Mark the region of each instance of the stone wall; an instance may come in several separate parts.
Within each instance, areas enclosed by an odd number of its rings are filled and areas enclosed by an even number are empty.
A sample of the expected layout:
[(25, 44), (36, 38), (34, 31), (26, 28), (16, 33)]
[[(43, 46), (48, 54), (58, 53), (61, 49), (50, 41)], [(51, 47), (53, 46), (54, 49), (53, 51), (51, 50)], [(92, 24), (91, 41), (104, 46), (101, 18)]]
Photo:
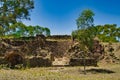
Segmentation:
[(46, 39), (50, 39), (59, 40), (66, 40), (71, 39), (71, 35), (54, 35), (46, 37)]
[[(26, 59), (25, 57), (24, 64), (23, 62), (24, 66), (32, 68), (33, 67), (48, 67), (52, 65), (52, 61), (48, 58), (38, 57), (27, 57)], [(0, 65), (7, 64), (7, 61), (3, 58), (5, 57), (0, 57)]]
[[(82, 56), (81, 51), (82, 51), (79, 47), (79, 45), (75, 43), (71, 40), (71, 36), (67, 35), (55, 35), (46, 37), (42, 35), (38, 35), (35, 37), (28, 37), (23, 38), (23, 37), (19, 39), (2, 39), (4, 40), (0, 42), (0, 56), (2, 53), (2, 57), (4, 57), (5, 52), (11, 49), (12, 51), (12, 49), (16, 49), (20, 51), (20, 52), (26, 56), (33, 56), (35, 57), (31, 58), (28, 57), (27, 61), (30, 62), (30, 66), (32, 67), (39, 66), (46, 66), (44, 65), (48, 66), (51, 65), (51, 60), (46, 58), (44, 58), (51, 54), (55, 56), (53, 57), (60, 58), (61, 58), (67, 55), (70, 59), (70, 65), (82, 65), (83, 60), (82, 59), (78, 60), (80, 59), (73, 59), (76, 58), (81, 58)], [(119, 51), (120, 49), (120, 45), (117, 46), (117, 49), (115, 45), (118, 43), (114, 44), (113, 48), (115, 48), (113, 52), (115, 53), (119, 53), (120, 51)], [(97, 63), (93, 60), (88, 59), (86, 63), (88, 65), (94, 65), (95, 62), (95, 64)], [(97, 49), (94, 51), (93, 52), (99, 51), (102, 48), (98, 47), (94, 47)], [(0, 64), (4, 63), (4, 61), (2, 61), (3, 58), (0, 59)], [(92, 54), (88, 54), (89, 57)], [(103, 45), (105, 46), (108, 44)], [(50, 56), (49, 57), (50, 59)]]
[(71, 59), (70, 60), (70, 65), (73, 66), (84, 66), (84, 64), (87, 66), (97, 66), (97, 61), (95, 59), (89, 58), (85, 59), (81, 58), (73, 58)]
[(64, 55), (72, 44), (72, 41), (46, 41), (46, 44), (49, 49), (54, 55), (56, 57), (63, 57)]
[(31, 67), (48, 67), (52, 65), (52, 61), (48, 58), (38, 57), (31, 57), (24, 59), (26, 60), (25, 63), (26, 61), (26, 66)]
[[(51, 56), (48, 55), (52, 54), (55, 57), (63, 57), (65, 52), (66, 52), (69, 47), (71, 44), (71, 40), (67, 40), (70, 39), (70, 36), (59, 36), (61, 37), (57, 36), (58, 37), (54, 36), (52, 36), (51, 35), (51, 40), (47, 40), (45, 36), (41, 36), (39, 35), (35, 37), (31, 37), (23, 38), (23, 37), (19, 39), (4, 39), (1, 41), (1, 45), (3, 45), (3, 47), (1, 46), (0, 48), (1, 50), (4, 49), (4, 53), (3, 50), (0, 54), (2, 53), (3, 55), (0, 57), (4, 57), (4, 56), (6, 53), (7, 52), (10, 50), (17, 50), (25, 56), (28, 56), (25, 60), (26, 65), (28, 63), (30, 67), (34, 67), (47, 66), (51, 66), (52, 63), (50, 59)], [(0, 60), (0, 64), (3, 64), (4, 62), (4, 58), (1, 58)], [(53, 39), (57, 39), (56, 41), (52, 40)], [(29, 56), (33, 56), (32, 58)], [(60, 42), (59, 40), (60, 38)], [(46, 58), (47, 57), (49, 58)]]

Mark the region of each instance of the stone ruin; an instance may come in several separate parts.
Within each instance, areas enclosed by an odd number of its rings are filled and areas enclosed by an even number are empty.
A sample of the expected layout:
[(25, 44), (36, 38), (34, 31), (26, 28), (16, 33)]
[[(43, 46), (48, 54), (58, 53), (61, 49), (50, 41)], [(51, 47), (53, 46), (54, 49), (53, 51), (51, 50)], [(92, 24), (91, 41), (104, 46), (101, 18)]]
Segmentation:
[(6, 65), (12, 69), (16, 68), (15, 67), (15, 65), (20, 64), (24, 64), (24, 56), (20, 53), (18, 52), (20, 51), (14, 50), (11, 50), (7, 51), (4, 58), (6, 62), (8, 65)]
[[(81, 49), (80, 48), (80, 44), (77, 42), (73, 42), (70, 36), (54, 36), (46, 37), (42, 35), (38, 35), (35, 37), (24, 37), (17, 39), (2, 39), (0, 43), (0, 56), (1, 56), (0, 60), (3, 59), (2, 58), (8, 50), (18, 50), (25, 58), (26, 62), (28, 62), (29, 63), (31, 67), (40, 66), (45, 66), (58, 65), (59, 62), (61, 66), (62, 65), (82, 65), (83, 59), (82, 60), (83, 56), (84, 55), (85, 55), (87, 59), (86, 58), (87, 62), (85, 62), (89, 65), (96, 65), (96, 62), (104, 58), (105, 54), (104, 46), (98, 41), (100, 40), (94, 40), (94, 43), (91, 52), (87, 52), (84, 54), (83, 53)], [(0, 62), (1, 64), (5, 62), (1, 61)], [(79, 59), (79, 60), (76, 59), (80, 58)], [(79, 63), (76, 63), (77, 62)]]
[(85, 61), (86, 65), (90, 66), (89, 65), (97, 66), (97, 62), (102, 59), (102, 58), (104, 55), (104, 48), (100, 43), (98, 40), (94, 40), (92, 50), (91, 51), (83, 52), (83, 51), (80, 47), (82, 46), (78, 43), (80, 42), (75, 42), (74, 45), (73, 45), (68, 49), (67, 56), (68, 54), (71, 59), (70, 60), (70, 64), (73, 65), (85, 65), (83, 64), (84, 60), (83, 62), (84, 58), (86, 62)]
[[(25, 62), (26, 60), (30, 65), (31, 67), (40, 66), (52, 66), (49, 64), (53, 64), (50, 62), (54, 61), (54, 57), (63, 57), (64, 53), (65, 53), (69, 46), (70, 44), (71, 46), (71, 41), (67, 41), (67, 37), (70, 37), (68, 36), (67, 35), (65, 40), (64, 38), (66, 37), (64, 36), (59, 36), (61, 37), (55, 36), (51, 38), (51, 37), (48, 38), (52, 40), (47, 40), (45, 36), (41, 35), (37, 35), (36, 37), (30, 37), (22, 38), (24, 37), (17, 39), (2, 39), (0, 43), (1, 47), (0, 45), (0, 52), (1, 58), (0, 56), (1, 60), (3, 56), (7, 54), (7, 52), (10, 52), (7, 50), (17, 50), (18, 52), (14, 52), (15, 55), (16, 53), (20, 52), (21, 55), (22, 53), (25, 58)], [(64, 39), (63, 41), (56, 41), (58, 40), (60, 39), (62, 39), (60, 40)], [(9, 62), (13, 63), (12, 62), (8, 60), (8, 62)], [(56, 38), (55, 39), (55, 40), (52, 39)], [(0, 61), (0, 62), (4, 63), (1, 61)]]
[(75, 44), (71, 46), (68, 50), (68, 55), (70, 55), (70, 57), (75, 58), (83, 58), (84, 56), (84, 55), (88, 58), (93, 58), (97, 57), (97, 58), (102, 55), (104, 54), (104, 47), (100, 44), (98, 40), (94, 40), (92, 50), (85, 53), (83, 53), (83, 50), (81, 50), (79, 42), (73, 43)]
[(101, 62), (108, 63), (120, 63), (120, 53), (119, 55), (120, 51), (120, 43), (102, 43), (104, 46), (104, 57), (101, 61)]
[(104, 54), (104, 46), (101, 45), (103, 44), (99, 44), (101, 43), (97, 40), (94, 40), (93, 43), (93, 47), (91, 51), (92, 52), (95, 59), (100, 60), (103, 58)]

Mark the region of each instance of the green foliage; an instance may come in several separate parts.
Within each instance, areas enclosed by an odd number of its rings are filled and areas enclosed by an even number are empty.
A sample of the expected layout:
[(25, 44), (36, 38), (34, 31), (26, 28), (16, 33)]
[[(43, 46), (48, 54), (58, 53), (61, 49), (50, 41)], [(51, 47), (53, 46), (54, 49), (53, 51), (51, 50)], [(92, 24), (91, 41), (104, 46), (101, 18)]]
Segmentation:
[(97, 37), (103, 42), (118, 42), (117, 37), (119, 40), (120, 36), (120, 28), (116, 26), (118, 25), (115, 24), (107, 24), (103, 25), (98, 25), (94, 28), (96, 28), (96, 31), (95, 32)]
[(50, 34), (50, 30), (49, 29), (45, 27), (46, 28), (36, 25), (38, 26), (33, 26), (29, 25), (31, 26), (27, 26), (24, 24), (19, 22), (19, 23), (12, 24), (12, 25), (8, 27), (8, 31), (6, 28), (5, 36), (3, 37), (7, 37), (11, 38), (9, 37), (14, 38), (26, 37), (30, 36), (41, 35), (42, 34), (46, 36), (49, 36)]
[(72, 35), (73, 40), (77, 38), (78, 30), (73, 30), (75, 31), (72, 31), (71, 35)]
[(34, 8), (34, 1), (32, 0), (0, 0), (0, 27), (1, 25), (4, 29), (4, 32), (9, 30), (8, 26), (9, 28), (9, 26), (18, 22), (22, 20), (23, 19), (29, 19), (27, 20), (31, 19), (29, 17), (29, 11)]
[(91, 27), (95, 24), (93, 24), (94, 20), (93, 18), (94, 14), (91, 10), (87, 9), (83, 11), (82, 12), (80, 16), (79, 16), (77, 20), (76, 19), (78, 29), (85, 29), (89, 27)]
[(34, 0), (0, 0), (0, 36), (6, 38), (11, 38), (9, 37), (14, 38), (14, 37), (16, 38), (28, 36), (34, 36), (38, 34), (43, 34), (47, 36), (50, 35), (50, 30), (47, 28), (46, 28), (39, 26), (27, 26), (19, 21), (21, 21), (21, 20), (25, 19), (30, 20), (30, 19), (29, 15), (30, 17), (29, 11), (33, 9), (34, 7)]
[(91, 50), (93, 42), (94, 36), (95, 38), (94, 29), (96, 28), (93, 27), (89, 27), (91, 28), (83, 29), (81, 31), (81, 29), (73, 31), (72, 34), (73, 38), (79, 40), (79, 41), (82, 46), (81, 47), (83, 51), (85, 48), (86, 48), (90, 50)]
[(93, 32), (94, 34), (93, 29), (94, 31), (93, 23), (94, 19), (93, 18), (94, 14), (91, 10), (87, 9), (89, 10), (84, 10), (81, 14), (76, 21), (77, 21), (78, 30), (73, 31), (72, 34), (73, 38), (74, 38), (78, 39), (80, 43), (82, 46), (82, 50), (86, 51), (84, 50), (88, 49), (90, 50), (92, 47), (91, 48), (93, 41), (94, 36)]
[(0, 26), (0, 36), (2, 36), (4, 35), (3, 32), (4, 34), (4, 30), (2, 26)]
[(84, 52), (83, 55), (84, 62), (83, 60), (84, 66), (84, 74), (86, 74), (86, 67), (85, 60), (86, 56), (85, 53), (92, 50), (93, 42), (94, 34), (93, 33), (94, 27), (93, 29), (94, 25), (93, 27), (94, 23), (93, 24), (94, 20), (93, 18), (94, 14), (91, 10), (87, 9), (88, 10), (84, 10), (81, 14), (76, 21), (77, 22), (77, 26), (78, 30), (72, 32), (72, 34), (73, 38), (77, 38), (79, 41), (81, 50)]
[(49, 36), (50, 34), (50, 29), (46, 27), (35, 26), (35, 33), (38, 34), (44, 34), (45, 36)]
[(44, 35), (49, 36), (50, 36), (50, 29), (46, 27), (44, 29)]
[(98, 25), (94, 27), (93, 26), (94, 18), (93, 20), (94, 13), (90, 10), (84, 10), (81, 14), (76, 21), (77, 21), (78, 30), (72, 32), (73, 39), (74, 38), (78, 38), (78, 40), (83, 41), (81, 42), (85, 44), (87, 42), (89, 43), (85, 45), (89, 45), (90, 47), (89, 42), (91, 43), (93, 37), (94, 38), (96, 36), (103, 42), (116, 42), (120, 41), (120, 28), (119, 26), (118, 28), (116, 24), (112, 24)]

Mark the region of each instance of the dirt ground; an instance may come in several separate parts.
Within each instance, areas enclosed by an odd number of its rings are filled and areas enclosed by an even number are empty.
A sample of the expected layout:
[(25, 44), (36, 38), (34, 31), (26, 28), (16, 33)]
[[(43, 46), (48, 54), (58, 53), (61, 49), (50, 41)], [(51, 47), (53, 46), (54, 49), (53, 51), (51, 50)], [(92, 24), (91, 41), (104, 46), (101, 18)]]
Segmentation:
[(91, 67), (93, 66), (86, 67), (86, 71), (87, 73), (88, 74), (84, 75), (83, 70), (83, 66), (69, 67), (42, 67), (38, 68), (22, 69), (18, 70), (4, 69), (0, 69), (0, 80), (120, 80), (120, 64), (106, 64), (100, 63), (98, 65), (100, 66), (96, 67)]

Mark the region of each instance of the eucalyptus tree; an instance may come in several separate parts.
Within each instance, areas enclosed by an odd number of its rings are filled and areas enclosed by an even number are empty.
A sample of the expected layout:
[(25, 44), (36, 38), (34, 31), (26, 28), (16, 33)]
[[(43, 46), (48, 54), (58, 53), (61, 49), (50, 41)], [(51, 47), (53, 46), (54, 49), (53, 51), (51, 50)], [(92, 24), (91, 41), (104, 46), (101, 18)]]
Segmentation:
[(29, 18), (30, 14), (29, 15), (30, 9), (31, 11), (34, 7), (34, 1), (32, 0), (0, 0), (0, 26), (2, 26), (3, 27), (5, 31), (4, 32), (9, 30), (9, 26), (12, 24), (14, 24), (24, 19), (30, 20), (30, 16)]
[(7, 32), (6, 30), (6, 35), (11, 36), (17, 38), (25, 36), (26, 34), (27, 28), (26, 30), (27, 26), (26, 25), (20, 22), (13, 24), (9, 26), (9, 30)]
[(77, 23), (77, 28), (80, 29), (86, 29), (93, 26), (94, 24), (94, 17), (93, 19), (94, 13), (89, 9), (85, 9), (87, 10), (83, 10), (79, 17), (78, 17), (76, 21)]
[(38, 35), (42, 35), (40, 34), (47, 36), (51, 35), (50, 34), (50, 29), (46, 27), (42, 27), (37, 25), (36, 27), (35, 25), (35, 34)]
[(23, 37), (27, 37), (31, 36), (42, 35), (42, 34), (46, 36), (49, 36), (50, 34), (50, 29), (45, 27), (37, 26), (39, 25), (35, 26), (31, 26), (33, 25), (28, 26), (20, 22), (13, 24), (9, 26), (9, 31), (8, 31), (5, 33), (9, 36), (12, 36), (16, 38)]
[(77, 31), (77, 35), (76, 36), (79, 41), (80, 41), (81, 45), (85, 46), (84, 47), (84, 48), (87, 47), (89, 49), (91, 49), (92, 44), (94, 36), (93, 33), (94, 35), (94, 29), (93, 31), (94, 25), (94, 19), (93, 18), (94, 14), (91, 10), (87, 9), (83, 11), (82, 11), (81, 15), (77, 18), (76, 23), (77, 21), (77, 29), (78, 27)]
[(94, 17), (93, 19), (94, 14), (91, 10), (87, 9), (85, 11), (84, 9), (78, 18), (77, 18), (76, 22), (77, 26), (77, 30), (73, 31), (72, 34), (73, 37), (78, 39), (80, 44), (80, 47), (83, 51), (84, 67), (84, 74), (86, 74), (85, 65), (86, 67), (85, 60), (86, 54), (85, 53), (91, 49), (92, 49), (93, 40), (94, 36), (93, 34), (94, 34), (93, 30), (95, 30), (91, 27), (94, 27)]
[(44, 35), (46, 36), (50, 36), (50, 29), (46, 27), (44, 29)]
[[(95, 32), (97, 32), (96, 36), (103, 42), (116, 42), (120, 41), (118, 40), (120, 37), (120, 28), (116, 26), (118, 25), (115, 24), (107, 24), (103, 25), (98, 25), (95, 27), (97, 31)], [(117, 38), (118, 38), (118, 39), (117, 40)]]
[(40, 35), (43, 34), (44, 30), (44, 27), (42, 27), (38, 25), (36, 26), (35, 27), (35, 33), (36, 35)]

